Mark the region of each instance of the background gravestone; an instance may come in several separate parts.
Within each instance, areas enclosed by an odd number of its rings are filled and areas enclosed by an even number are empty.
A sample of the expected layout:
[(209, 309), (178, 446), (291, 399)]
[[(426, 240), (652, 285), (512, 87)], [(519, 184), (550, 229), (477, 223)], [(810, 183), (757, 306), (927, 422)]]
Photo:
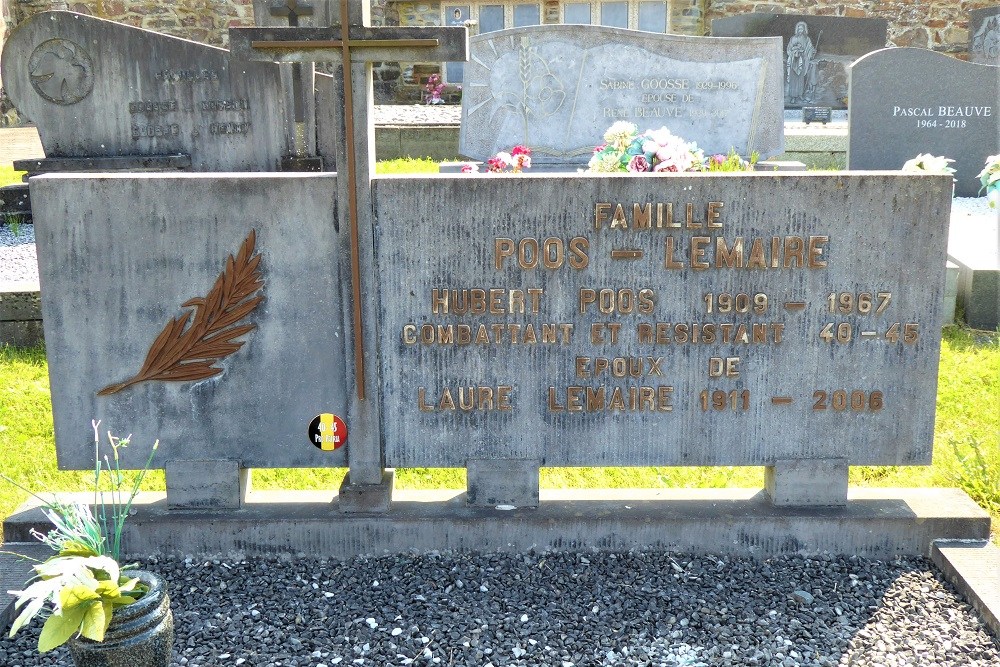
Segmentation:
[(969, 24), (969, 58), (971, 62), (983, 64), (1000, 65), (1000, 6), (970, 11)]
[[(785, 83), (784, 98), (786, 107), (825, 106), (840, 109), (848, 108), (848, 68), (853, 61), (868, 53), (885, 47), (887, 42), (887, 20), (879, 18), (860, 18), (790, 14), (748, 13), (743, 15), (714, 19), (712, 23), (712, 35), (732, 37), (778, 36), (782, 38)], [(798, 27), (804, 23), (805, 31)]]
[(883, 49), (860, 59), (851, 68), (848, 169), (900, 169), (906, 161), (923, 152), (954, 159), (956, 196), (978, 197), (981, 184), (976, 175), (983, 169), (987, 157), (1000, 152), (1000, 67), (967, 63), (929, 50), (910, 48)]
[(281, 157), (290, 151), (285, 129), (292, 122), (282, 101), (278, 67), (270, 63), (232, 63), (226, 50), (75, 13), (59, 11), (39, 14), (21, 24), (8, 39), (3, 51), (3, 85), (19, 109), (36, 122), (50, 169), (56, 167), (54, 158), (90, 159), (79, 167), (114, 168), (179, 168), (200, 171), (277, 171)]
[(732, 147), (745, 156), (756, 150), (763, 159), (783, 152), (783, 122), (780, 95), (781, 63), (777, 39), (718, 39), (656, 34), (595, 26), (551, 25), (500, 31), (474, 37), (464, 79), (459, 152), (468, 157), (482, 161), (519, 143), (531, 147), (533, 167), (585, 165), (607, 128), (617, 121), (631, 121), (642, 130), (664, 126), (687, 141), (694, 141), (708, 153), (727, 153)]

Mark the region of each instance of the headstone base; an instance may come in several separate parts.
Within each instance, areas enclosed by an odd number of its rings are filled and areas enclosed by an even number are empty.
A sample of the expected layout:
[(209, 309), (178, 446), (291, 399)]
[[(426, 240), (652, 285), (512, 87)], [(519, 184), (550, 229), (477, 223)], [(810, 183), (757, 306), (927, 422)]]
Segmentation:
[[(125, 529), (124, 544), (129, 558), (158, 554), (204, 557), (310, 553), (338, 559), (361, 555), (441, 551), (516, 552), (551, 549), (600, 550), (658, 549), (679, 552), (767, 556), (814, 553), (849, 554), (867, 558), (893, 558), (899, 555), (928, 555), (933, 539), (989, 539), (991, 517), (958, 489), (853, 488), (844, 508), (775, 507), (760, 489), (630, 489), (542, 490), (538, 509), (499, 510), (469, 506), (462, 491), (396, 491), (390, 513), (374, 515), (330, 512), (330, 491), (253, 491), (240, 511), (213, 512), (208, 522), (204, 513), (170, 510), (162, 492), (140, 494)], [(4, 520), (4, 538), (6, 543), (32, 540), (30, 528), (43, 529), (47, 520), (34, 502)], [(60, 499), (87, 502), (92, 494), (61, 494)]]
[(539, 505), (539, 480), (538, 473), (541, 461), (505, 459), (501, 460), (471, 459), (467, 463), (467, 497), (470, 505), (482, 507), (508, 506), (533, 508)]
[(316, 156), (307, 157), (287, 156), (282, 156), (280, 163), (280, 170), (283, 172), (320, 172), (324, 171), (324, 162), (322, 157)]
[(775, 507), (784, 507), (841, 506), (847, 505), (848, 491), (848, 478), (849, 466), (846, 458), (836, 459), (796, 459), (780, 460), (765, 468), (765, 481), (766, 491)]
[(206, 510), (239, 509), (244, 503), (251, 484), (251, 470), (240, 467), (239, 461), (225, 460), (168, 460), (164, 465), (167, 493), (167, 504), (174, 509), (201, 509)]
[(345, 476), (340, 488), (338, 506), (341, 512), (348, 513), (385, 513), (389, 511), (391, 504), (394, 486), (394, 471), (390, 469), (383, 472), (382, 481), (378, 484), (351, 484), (350, 473)]

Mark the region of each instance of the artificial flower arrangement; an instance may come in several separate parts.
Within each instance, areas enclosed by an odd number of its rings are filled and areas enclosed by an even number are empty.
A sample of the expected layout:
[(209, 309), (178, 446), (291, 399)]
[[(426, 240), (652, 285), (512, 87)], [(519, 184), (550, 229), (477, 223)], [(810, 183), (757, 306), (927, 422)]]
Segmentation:
[[(154, 443), (145, 467), (135, 478), (128, 495), (124, 493), (125, 478), (120, 467), (119, 451), (129, 445), (129, 439), (108, 435), (113, 454), (113, 461), (99, 455), (98, 430), (99, 422), (93, 422), (95, 436), (94, 503), (96, 515), (88, 504), (78, 502), (68, 503), (36, 497), (43, 503), (43, 512), (54, 527), (47, 534), (32, 530), (33, 535), (56, 552), (52, 557), (33, 566), (35, 573), (24, 590), (8, 592), (16, 597), (15, 609), (21, 609), (10, 630), (11, 637), (36, 616), (45, 619), (38, 643), (39, 652), (47, 652), (76, 637), (102, 643), (117, 609), (134, 603), (149, 590), (139, 577), (131, 576), (134, 566), (120, 564), (121, 542), (124, 524), (158, 445)], [(103, 472), (110, 478), (110, 486), (102, 483)], [(23, 487), (4, 475), (7, 481), (26, 491)]]
[[(531, 149), (520, 144), (512, 148), (510, 152), (501, 151), (487, 161), (487, 173), (520, 173), (531, 167)], [(474, 163), (466, 163), (462, 168), (462, 173), (479, 173), (479, 166)]]
[(949, 175), (954, 174), (956, 170), (948, 165), (955, 160), (941, 156), (935, 156), (929, 154), (919, 154), (914, 158), (904, 163), (901, 171), (908, 172), (918, 172)]
[(659, 172), (752, 171), (757, 156), (751, 156), (751, 161), (744, 160), (732, 150), (726, 155), (717, 154), (707, 157), (695, 142), (688, 142), (672, 133), (665, 126), (657, 130), (648, 129), (640, 134), (635, 124), (627, 121), (617, 121), (604, 134), (605, 145), (597, 146), (589, 162), (587, 171), (591, 173), (627, 172), (632, 173)]
[(430, 75), (427, 82), (424, 87), (428, 95), (426, 101), (427, 104), (444, 104), (442, 94), (446, 86), (442, 81), (440, 75), (435, 73)]
[(1000, 206), (1000, 154), (987, 157), (985, 168), (977, 175), (982, 184), (981, 192), (985, 192), (991, 209)]

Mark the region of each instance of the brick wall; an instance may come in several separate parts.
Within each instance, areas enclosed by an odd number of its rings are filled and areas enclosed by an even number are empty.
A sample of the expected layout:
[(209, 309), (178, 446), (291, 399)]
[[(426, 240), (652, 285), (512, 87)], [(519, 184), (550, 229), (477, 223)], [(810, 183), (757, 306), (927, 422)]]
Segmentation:
[(809, 14), (854, 17), (878, 17), (887, 19), (890, 44), (897, 46), (927, 48), (961, 57), (967, 53), (969, 35), (968, 30), (969, 11), (995, 6), (998, 0), (848, 0), (842, 3), (825, 0), (776, 0), (766, 3), (749, 2), (745, 0), (708, 0), (706, 30), (712, 19), (752, 12)]
[[(889, 22), (890, 42), (895, 45), (929, 48), (946, 53), (965, 54), (968, 43), (968, 13), (972, 10), (995, 6), (998, 0), (848, 0), (844, 2), (829, 0), (775, 0), (765, 3), (742, 0), (673, 0), (672, 12), (679, 17), (683, 15), (691, 25), (676, 26), (686, 33), (701, 22), (698, 15), (704, 3), (704, 29), (707, 34), (712, 19), (750, 12), (794, 13), (859, 17), (873, 16), (886, 18)], [(253, 25), (252, 0), (76, 0), (2, 0), (7, 27), (11, 28), (32, 14), (49, 9), (67, 9), (215, 45), (226, 45), (228, 27)], [(386, 0), (376, 0), (373, 16), (377, 25), (386, 13)], [(399, 13), (390, 3), (388, 10), (388, 23)]]

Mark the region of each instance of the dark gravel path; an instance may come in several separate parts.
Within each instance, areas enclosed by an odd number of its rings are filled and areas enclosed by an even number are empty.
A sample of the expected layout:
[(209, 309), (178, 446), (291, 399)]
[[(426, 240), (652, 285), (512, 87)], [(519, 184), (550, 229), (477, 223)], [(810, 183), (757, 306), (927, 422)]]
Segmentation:
[[(549, 553), (524, 555), (460, 554), (358, 558), (343, 562), (307, 559), (228, 562), (167, 559), (144, 564), (168, 577), (177, 627), (176, 665), (322, 666), (449, 665), (471, 666), (538, 665), (562, 667), (595, 665), (716, 666), (883, 665), (995, 667), (1000, 664), (1000, 647), (926, 559), (900, 559), (890, 562), (838, 557), (783, 557), (763, 561), (650, 553)], [(36, 629), (0, 643), (0, 664), (10, 667), (71, 664), (64, 648), (41, 658), (33, 652)]]

